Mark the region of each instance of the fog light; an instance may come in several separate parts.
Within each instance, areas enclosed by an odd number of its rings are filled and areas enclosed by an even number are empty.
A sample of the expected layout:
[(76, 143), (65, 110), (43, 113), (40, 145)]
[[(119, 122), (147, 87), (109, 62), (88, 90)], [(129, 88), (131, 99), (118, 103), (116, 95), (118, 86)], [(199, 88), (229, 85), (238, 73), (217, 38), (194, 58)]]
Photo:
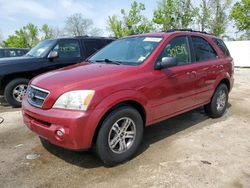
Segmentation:
[(61, 137), (65, 136), (64, 135), (63, 131), (59, 130), (57, 130), (56, 133), (57, 136)]

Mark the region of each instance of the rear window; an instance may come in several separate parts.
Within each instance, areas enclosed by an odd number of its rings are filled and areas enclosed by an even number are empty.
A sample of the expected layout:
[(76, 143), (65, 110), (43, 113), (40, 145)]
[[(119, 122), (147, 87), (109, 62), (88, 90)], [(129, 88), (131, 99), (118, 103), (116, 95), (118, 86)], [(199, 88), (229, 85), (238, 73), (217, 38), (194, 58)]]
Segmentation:
[(213, 38), (214, 41), (220, 49), (221, 49), (225, 56), (230, 56), (230, 53), (224, 42), (220, 39)]
[(114, 41), (113, 39), (106, 39), (105, 42), (106, 45)]
[(218, 58), (217, 57), (217, 55), (215, 51), (211, 45), (204, 39), (200, 37), (192, 36), (192, 41), (195, 53), (196, 62), (200, 62), (209, 60)]

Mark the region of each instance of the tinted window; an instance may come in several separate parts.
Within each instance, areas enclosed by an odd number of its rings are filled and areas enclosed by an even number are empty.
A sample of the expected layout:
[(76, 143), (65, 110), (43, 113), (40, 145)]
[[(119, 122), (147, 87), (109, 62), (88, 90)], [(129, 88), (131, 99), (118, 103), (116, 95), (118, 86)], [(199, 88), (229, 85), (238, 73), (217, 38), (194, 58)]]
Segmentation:
[(103, 40), (91, 39), (87, 39), (83, 40), (85, 46), (86, 52), (86, 57), (87, 57), (91, 56), (94, 53), (100, 49), (104, 46), (105, 46), (105, 42)]
[(21, 56), (25, 54), (24, 53), (23, 50), (16, 50), (16, 54), (17, 56)]
[(230, 53), (225, 44), (221, 39), (217, 39), (213, 38), (214, 41), (222, 51), (223, 52), (225, 56), (230, 56)]
[(104, 40), (106, 45), (114, 41), (115, 40), (109, 39), (105, 39), (107, 40)]
[(0, 58), (3, 57), (4, 57), (4, 51), (2, 50), (0, 50)]
[(72, 58), (81, 57), (79, 43), (77, 40), (62, 40), (64, 41), (59, 41), (58, 43), (53, 50), (53, 51), (57, 51), (59, 56), (59, 58)]
[(200, 37), (192, 37), (192, 41), (194, 49), (196, 61), (198, 62), (200, 61), (204, 61), (217, 58), (217, 55), (215, 51), (208, 42), (204, 39)]
[(8, 50), (6, 51), (7, 53), (7, 57), (13, 57), (17, 56), (16, 51), (14, 50)]
[(176, 57), (178, 62), (178, 64), (186, 64), (190, 63), (190, 54), (188, 46), (188, 42), (187, 37), (183, 36), (181, 37), (177, 37), (171, 40), (166, 46), (159, 57), (158, 60), (159, 62), (164, 57)]

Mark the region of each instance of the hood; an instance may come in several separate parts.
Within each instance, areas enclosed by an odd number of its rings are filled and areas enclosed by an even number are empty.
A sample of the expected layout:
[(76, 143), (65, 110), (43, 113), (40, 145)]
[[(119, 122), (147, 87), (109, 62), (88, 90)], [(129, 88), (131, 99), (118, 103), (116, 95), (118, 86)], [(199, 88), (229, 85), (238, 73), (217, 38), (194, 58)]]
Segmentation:
[(116, 80), (122, 77), (122, 75), (127, 74), (129, 70), (133, 70), (137, 67), (133, 66), (111, 64), (91, 63), (90, 64), (84, 63), (79, 64), (71, 66), (43, 74), (33, 79), (31, 83), (32, 85), (51, 91), (55, 91), (58, 93), (62, 93), (73, 90), (90, 89), (94, 89), (99, 86), (103, 86), (105, 82), (107, 85), (107, 80)]
[(17, 57), (1, 58), (0, 61), (0, 67), (1, 65), (16, 64), (22, 63), (26, 62), (24, 63), (30, 62), (34, 62), (32, 61), (37, 60), (37, 58), (28, 56), (20, 56), (22, 57)]

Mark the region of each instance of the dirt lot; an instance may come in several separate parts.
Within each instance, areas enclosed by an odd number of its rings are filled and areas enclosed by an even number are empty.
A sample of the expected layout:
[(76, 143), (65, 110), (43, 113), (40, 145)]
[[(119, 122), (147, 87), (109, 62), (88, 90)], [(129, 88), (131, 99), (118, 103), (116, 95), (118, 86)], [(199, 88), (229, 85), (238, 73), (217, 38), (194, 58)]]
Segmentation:
[(118, 187), (200, 187), (250, 187), (250, 86), (249, 82), (250, 78), (250, 69), (236, 69), (235, 74), (236, 84), (230, 96), (230, 105), (224, 117), (217, 119), (211, 119), (206, 116), (201, 108), (160, 123), (147, 129), (145, 135), (143, 144), (137, 156), (130, 161), (117, 167), (109, 168), (105, 167), (91, 152), (84, 152), (80, 153), (64, 150), (51, 145), (42, 146), (37, 136), (30, 131), (23, 125), (19, 109), (13, 109), (10, 107), (0, 106), (0, 116), (4, 118), (4, 122), (0, 126), (0, 187)]

